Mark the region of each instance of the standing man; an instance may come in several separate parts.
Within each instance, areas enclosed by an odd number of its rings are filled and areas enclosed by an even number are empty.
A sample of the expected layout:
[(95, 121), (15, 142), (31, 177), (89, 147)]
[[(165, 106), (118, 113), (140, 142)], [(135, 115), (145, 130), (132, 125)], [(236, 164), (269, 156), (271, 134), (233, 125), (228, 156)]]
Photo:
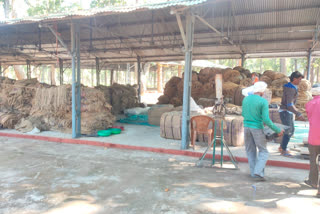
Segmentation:
[(320, 155), (320, 86), (311, 89), (311, 94), (312, 92), (313, 99), (306, 104), (306, 110), (309, 122), (309, 134), (308, 141), (309, 145), (308, 145), (310, 156), (310, 167), (309, 176), (308, 180), (305, 180), (305, 183), (310, 186), (314, 188), (318, 187), (318, 191), (316, 197), (320, 198), (320, 180), (318, 180), (319, 176), (319, 171), (317, 164), (316, 165), (317, 156)]
[(280, 111), (279, 109), (280, 115), (280, 117), (283, 124), (290, 127), (284, 134), (279, 150), (280, 154), (286, 156), (291, 156), (289, 152), (287, 150), (287, 146), (290, 140), (290, 139), (294, 132), (294, 114), (295, 114), (297, 118), (303, 121), (305, 121), (304, 117), (302, 115), (297, 109), (295, 106), (296, 101), (298, 96), (298, 86), (304, 77), (299, 71), (296, 71), (291, 74), (290, 78), (290, 82), (284, 85), (283, 88), (283, 94), (281, 102)]
[[(269, 117), (269, 110), (268, 101), (262, 97), (267, 87), (266, 83), (262, 81), (258, 81), (252, 86), (243, 90), (243, 94), (246, 96), (243, 101), (242, 106), (242, 115), (244, 118), (244, 127), (245, 147), (247, 155), (250, 168), (250, 173), (253, 178), (257, 181), (264, 181), (264, 170), (269, 154), (267, 148), (267, 142), (266, 137), (263, 131), (264, 126), (263, 123), (270, 127), (273, 130), (280, 136), (282, 136), (284, 131), (279, 128), (273, 123)], [(257, 147), (260, 153), (257, 156)], [(252, 93), (248, 92), (251, 91)]]

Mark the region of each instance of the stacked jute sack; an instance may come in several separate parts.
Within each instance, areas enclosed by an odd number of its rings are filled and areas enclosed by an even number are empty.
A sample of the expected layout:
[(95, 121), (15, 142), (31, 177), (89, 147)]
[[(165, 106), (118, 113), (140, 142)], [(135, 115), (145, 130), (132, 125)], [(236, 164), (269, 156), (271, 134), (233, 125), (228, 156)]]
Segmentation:
[(298, 96), (296, 106), (300, 113), (301, 112), (306, 119), (307, 117), (305, 107), (306, 103), (312, 99), (312, 95), (310, 91), (311, 89), (311, 84), (308, 80), (302, 79), (298, 87)]
[[(4, 77), (0, 77), (0, 126), (4, 128), (15, 128), (26, 133), (36, 127), (41, 130), (56, 130), (70, 133), (72, 125), (71, 94), (71, 85), (55, 86), (51, 86), (44, 84), (40, 84), (36, 79), (15, 81)], [(138, 103), (136, 96), (136, 89), (133, 87), (120, 85), (116, 84), (111, 87), (99, 87), (97, 89), (81, 86), (81, 132), (84, 134), (91, 134), (96, 132), (97, 130), (109, 128), (115, 122), (115, 118), (112, 112), (120, 112), (129, 107), (136, 107)], [(112, 107), (109, 103), (113, 103)]]
[[(233, 69), (229, 68), (225, 69), (215, 68), (204, 68), (198, 73), (194, 71), (192, 73), (192, 78), (191, 95), (193, 99), (197, 102), (202, 98), (211, 99), (215, 98), (215, 76), (218, 72), (223, 75), (223, 94), (226, 99), (226, 102), (237, 104), (234, 103), (236, 91), (238, 90), (240, 95), (242, 88), (252, 85), (251, 82), (251, 72), (241, 67), (236, 67)], [(183, 93), (183, 78), (176, 77), (172, 77), (165, 85), (164, 94), (158, 98), (158, 104), (171, 104), (175, 106), (179, 106), (182, 105)]]

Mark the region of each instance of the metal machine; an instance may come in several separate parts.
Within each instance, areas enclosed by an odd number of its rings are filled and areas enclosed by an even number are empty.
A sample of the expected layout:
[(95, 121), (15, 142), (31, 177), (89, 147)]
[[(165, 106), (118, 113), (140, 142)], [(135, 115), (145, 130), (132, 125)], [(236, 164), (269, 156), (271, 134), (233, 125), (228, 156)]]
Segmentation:
[[(232, 162), (235, 167), (235, 169), (239, 169), (237, 161), (232, 154), (228, 146), (225, 142), (223, 135), (224, 119), (226, 111), (224, 104), (222, 89), (223, 80), (222, 78), (222, 74), (216, 74), (215, 79), (216, 95), (216, 99), (215, 104), (213, 108), (213, 113), (215, 121), (213, 125), (214, 131), (214, 137), (212, 141), (208, 146), (198, 162), (197, 161), (196, 166), (201, 167), (203, 166), (202, 162), (210, 148), (211, 148), (213, 144), (213, 155), (212, 162), (211, 166), (214, 166), (215, 162), (215, 152), (216, 144), (217, 140), (220, 141), (221, 149), (221, 153), (220, 166), (223, 167), (223, 148), (225, 147)], [(219, 125), (221, 131), (220, 135), (217, 135), (217, 129)]]

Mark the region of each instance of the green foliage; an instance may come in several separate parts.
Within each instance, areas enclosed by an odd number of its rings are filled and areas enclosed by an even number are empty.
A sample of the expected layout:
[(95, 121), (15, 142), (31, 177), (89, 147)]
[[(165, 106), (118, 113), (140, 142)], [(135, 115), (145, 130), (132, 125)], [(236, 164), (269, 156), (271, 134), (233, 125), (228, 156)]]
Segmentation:
[(26, 2), (29, 6), (28, 10), (27, 11), (29, 16), (40, 15), (48, 15), (48, 14), (64, 12), (76, 9), (80, 9), (80, 6), (77, 4), (66, 5), (64, 1), (65, 0), (35, 0), (37, 1), (32, 1), (33, 4), (30, 4), (27, 0)]
[(108, 6), (112, 6), (110, 5), (114, 6), (125, 5), (126, 3), (126, 1), (124, 0), (92, 0), (91, 4), (90, 5), (91, 8), (102, 8)]

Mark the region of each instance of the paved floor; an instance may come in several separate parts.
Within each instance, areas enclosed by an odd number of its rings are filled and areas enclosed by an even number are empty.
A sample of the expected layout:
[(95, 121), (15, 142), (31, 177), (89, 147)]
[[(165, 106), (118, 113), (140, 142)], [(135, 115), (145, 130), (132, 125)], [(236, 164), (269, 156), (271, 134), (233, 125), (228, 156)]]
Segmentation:
[[(107, 137), (82, 137), (79, 139), (87, 140), (112, 143), (117, 144), (149, 147), (156, 148), (173, 149), (180, 150), (181, 141), (179, 140), (163, 139), (165, 138), (160, 137), (160, 127), (144, 126), (140, 125), (122, 124), (116, 124), (124, 126), (125, 131), (118, 135), (114, 135)], [(290, 162), (299, 163), (309, 163), (309, 161), (298, 158), (291, 158), (285, 157), (280, 155), (278, 151), (279, 144), (275, 143), (268, 143), (268, 149), (270, 153), (269, 160), (273, 160)], [(71, 139), (71, 134), (67, 134), (59, 132), (45, 131), (35, 135), (44, 136), (55, 137)], [(244, 147), (230, 147), (231, 150), (234, 156), (242, 157), (246, 157), (246, 155)], [(197, 146), (195, 151), (201, 153), (205, 150), (207, 144), (197, 142)], [(0, 132), (9, 133), (24, 134), (15, 130), (7, 130), (0, 130)], [(288, 147), (292, 147), (297, 143), (289, 143)], [(220, 154), (220, 148), (217, 148), (217, 154)], [(188, 151), (194, 151), (191, 147)], [(225, 150), (223, 154), (227, 154)]]
[(320, 211), (320, 199), (315, 198), (316, 190), (309, 189), (301, 184), (308, 172), (304, 170), (270, 167), (266, 168), (267, 182), (256, 183), (249, 178), (247, 164), (240, 164), (240, 170), (236, 170), (213, 168), (198, 168), (194, 166), (197, 159), (189, 157), (168, 155), (138, 151), (118, 150), (84, 145), (64, 144), (22, 139), (0, 137), (0, 213), (6, 214), (43, 213), (75, 213), (79, 214), (86, 213), (98, 214), (103, 213), (216, 213), (302, 213), (307, 210), (316, 213)]

